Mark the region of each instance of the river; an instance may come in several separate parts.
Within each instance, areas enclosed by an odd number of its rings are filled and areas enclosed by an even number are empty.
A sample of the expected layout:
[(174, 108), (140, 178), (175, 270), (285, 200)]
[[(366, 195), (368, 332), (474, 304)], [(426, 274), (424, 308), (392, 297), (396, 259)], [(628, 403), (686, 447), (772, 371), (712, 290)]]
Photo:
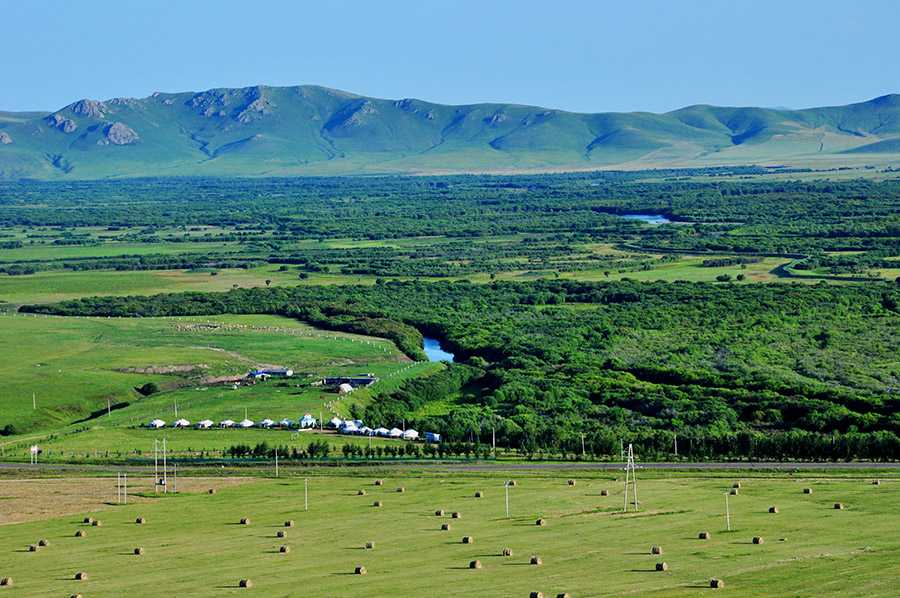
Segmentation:
[(655, 214), (621, 214), (620, 217), (633, 220), (638, 220), (650, 224), (658, 225), (671, 223), (672, 221), (664, 216)]
[(442, 349), (439, 341), (433, 338), (425, 337), (424, 340), (423, 349), (430, 362), (439, 362), (443, 361), (450, 362), (454, 362), (454, 354), (447, 352)]

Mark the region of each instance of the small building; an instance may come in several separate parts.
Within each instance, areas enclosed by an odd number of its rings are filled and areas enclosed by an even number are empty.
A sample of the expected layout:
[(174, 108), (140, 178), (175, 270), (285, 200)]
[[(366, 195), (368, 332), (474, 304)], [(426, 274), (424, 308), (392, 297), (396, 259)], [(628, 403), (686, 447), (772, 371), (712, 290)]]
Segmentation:
[(164, 427), (166, 423), (164, 420), (158, 419), (153, 419), (146, 425), (150, 428), (157, 429), (162, 428)]
[(401, 438), (403, 435), (403, 430), (400, 429), (395, 427), (396, 428), (393, 428), (389, 431), (388, 436), (392, 438)]
[(402, 438), (405, 440), (419, 440), (419, 434), (416, 430), (412, 429), (408, 429), (402, 433)]
[(382, 427), (380, 427), (375, 429), (374, 428), (373, 432), (375, 436), (384, 437), (388, 437), (390, 433), (389, 429)]
[(368, 387), (375, 383), (378, 379), (374, 374), (370, 373), (348, 376), (343, 376), (325, 377), (317, 384), (319, 385), (332, 388), (336, 388), (343, 384), (348, 384), (353, 388)]
[(359, 429), (353, 421), (344, 421), (340, 428), (340, 432), (344, 434), (355, 434), (359, 433)]
[(289, 378), (294, 376), (294, 370), (287, 368), (263, 368), (252, 370), (248, 373), (247, 378), (258, 380), (265, 380), (269, 378)]
[(247, 419), (243, 419), (242, 421), (238, 423), (238, 426), (242, 428), (251, 428), (254, 426), (254, 422), (251, 420)]
[(300, 419), (299, 424), (299, 428), (314, 428), (317, 424), (317, 420), (310, 414), (306, 414)]
[(441, 443), (441, 435), (437, 433), (429, 432), (425, 432), (425, 441), (432, 443)]
[(235, 426), (236, 424), (233, 420), (227, 419), (226, 420), (222, 420), (219, 424), (220, 429), (221, 428), (231, 428)]
[(190, 421), (182, 418), (177, 420), (173, 423), (173, 427), (176, 428), (185, 428), (190, 426)]
[(200, 421), (195, 425), (199, 429), (208, 429), (212, 427), (214, 423), (213, 421), (208, 419), (205, 419)]
[(274, 421), (268, 418), (266, 418), (262, 420), (257, 424), (259, 427), (266, 428), (271, 428), (275, 423)]
[(371, 428), (366, 426), (363, 426), (359, 428), (359, 434), (362, 435), (369, 436), (373, 436), (375, 431)]

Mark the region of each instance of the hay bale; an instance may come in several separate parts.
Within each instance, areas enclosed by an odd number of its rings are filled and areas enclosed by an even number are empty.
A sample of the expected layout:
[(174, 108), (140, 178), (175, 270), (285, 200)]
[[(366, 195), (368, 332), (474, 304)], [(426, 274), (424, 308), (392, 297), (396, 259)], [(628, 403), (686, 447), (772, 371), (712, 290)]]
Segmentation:
[(700, 531), (698, 535), (698, 539), (705, 540), (707, 540), (711, 538), (711, 536), (710, 532), (706, 531)]
[(384, 482), (382, 479), (377, 479), (374, 481), (374, 485), (377, 486), (383, 486)]
[(544, 598), (544, 596), (543, 592), (539, 591), (534, 591), (530, 593), (530, 598)]
[(501, 556), (507, 557), (511, 557), (513, 554), (513, 552), (511, 548), (503, 548), (501, 552)]
[(281, 545), (279, 548), (279, 552), (285, 554), (290, 552), (290, 547), (287, 545)]
[(570, 594), (566, 592), (562, 592), (557, 594), (557, 598), (571, 598)]
[(542, 565), (542, 560), (539, 556), (535, 555), (532, 555), (529, 562), (531, 566), (532, 565), (538, 566)]
[(133, 549), (133, 554), (137, 556), (140, 556), (144, 554), (144, 549), (141, 547), (137, 547)]
[(249, 525), (252, 523), (251, 522), (250, 518), (241, 518), (240, 520), (240, 524), (243, 525)]
[(779, 513), (779, 508), (778, 510), (777, 506), (770, 506), (768, 510), (769, 513), (775, 514)]
[(101, 527), (102, 525), (102, 521), (96, 519), (92, 521), (91, 524), (94, 527)]
[(354, 573), (357, 575), (366, 575), (367, 573), (367, 569), (363, 566), (360, 565), (355, 568)]
[(85, 537), (86, 537), (87, 533), (83, 530), (77, 530), (75, 533), (75, 537), (80, 537), (78, 538)]
[(93, 521), (94, 521), (92, 517), (88, 516), (89, 517), (85, 517), (82, 522), (85, 524), (89, 525), (93, 523)]
[(835, 502), (833, 507), (834, 509), (838, 510), (842, 510), (845, 508), (844, 507), (843, 503), (837, 502)]
[(32, 545), (28, 545), (27, 550), (30, 552), (37, 552), (38, 548), (38, 546), (34, 544), (30, 544)]
[(253, 587), (253, 582), (249, 579), (241, 579), (239, 582), (239, 587), (248, 589)]
[(366, 495), (366, 491), (364, 489), (360, 489), (357, 493), (358, 496), (364, 496)]
[(383, 501), (377, 500), (373, 502), (373, 507), (379, 508), (382, 507), (382, 502)]
[(812, 488), (804, 488), (803, 491), (803, 493), (808, 495), (813, 493), (813, 492)]
[(461, 513), (459, 512), (452, 512), (451, 514), (451, 518), (456, 519), (461, 519)]
[(477, 498), (483, 498), (483, 496), (484, 496), (482, 491), (477, 491), (474, 493), (474, 497)]
[(462, 539), (462, 543), (465, 544), (473, 544), (474, 542), (474, 537), (472, 536), (464, 536)]
[(655, 564), (655, 570), (658, 571), (663, 572), (668, 571), (669, 567), (667, 563), (665, 562), (660, 562)]
[(279, 538), (285, 538), (288, 536), (287, 535), (286, 531), (282, 530), (278, 530), (276, 533), (276, 537)]
[(443, 523), (441, 526), (441, 530), (444, 531), (448, 531), (452, 528), (451, 527), (449, 523)]
[(294, 527), (295, 523), (294, 520), (286, 520), (284, 523), (284, 527), (285, 527), (289, 528)]
[(877, 486), (881, 484), (880, 480), (878, 480), (876, 479), (871, 482), (872, 485), (876, 485)]
[(752, 543), (755, 544), (760, 545), (764, 543), (764, 539), (762, 537), (756, 536), (752, 538)]
[(604, 489), (600, 492), (601, 497), (602, 496), (608, 496), (609, 494), (608, 490)]
[(0, 586), (5, 586), (9, 587), (14, 585), (14, 581), (12, 577), (2, 577), (4, 578), (0, 578)]
[(652, 545), (650, 549), (650, 553), (654, 555), (661, 555), (663, 552), (661, 546), (657, 545)]
[(569, 479), (566, 483), (570, 486), (575, 486), (576, 484), (576, 480), (574, 479)]
[(736, 488), (732, 488), (730, 491), (730, 495), (735, 496), (739, 495), (739, 490)]
[(82, 594), (78, 593), (70, 595), (70, 598), (83, 598)]
[(740, 489), (742, 487), (741, 482), (734, 482), (732, 486), (732, 488), (736, 489)]
[(396, 492), (400, 493), (404, 493), (405, 491), (405, 487), (401, 486), (396, 489)]
[(213, 495), (216, 494), (216, 490), (215, 488), (211, 488), (207, 491), (209, 495)]
[(74, 578), (75, 580), (82, 581), (86, 581), (88, 580), (88, 576), (86, 572), (80, 571), (75, 573)]
[(542, 518), (540, 518), (536, 520), (535, 525), (540, 526), (545, 526), (546, 521)]
[(45, 547), (49, 546), (49, 544), (48, 540), (41, 538), (43, 539), (39, 539), (37, 544), (41, 547)]
[(371, 541), (369, 541), (365, 543), (365, 549), (367, 550), (371, 550), (375, 548), (375, 542)]
[(516, 480), (508, 480), (507, 485), (507, 486), (512, 487), (516, 487), (517, 485), (517, 484)]
[(435, 511), (435, 516), (441, 517), (444, 516), (444, 511), (443, 509), (439, 509)]
[(469, 566), (470, 569), (481, 569), (482, 565), (481, 561), (476, 559), (477, 560), (470, 561)]
[(135, 524), (140, 525), (145, 524), (145, 518), (140, 516), (135, 519)]
[(714, 578), (713, 577), (710, 581), (709, 586), (710, 588), (719, 589), (724, 588), (725, 586), (724, 581), (720, 579)]

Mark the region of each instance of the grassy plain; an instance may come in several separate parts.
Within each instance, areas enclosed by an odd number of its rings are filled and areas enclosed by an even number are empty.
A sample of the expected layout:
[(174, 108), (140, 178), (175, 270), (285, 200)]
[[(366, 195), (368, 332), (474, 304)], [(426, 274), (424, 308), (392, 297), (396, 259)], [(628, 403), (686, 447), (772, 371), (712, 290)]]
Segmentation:
[[(115, 481), (105, 477), (93, 490), (94, 508), (78, 502), (79, 511), (5, 526), (0, 537), (0, 576), (12, 576), (15, 586), (0, 590), (16, 596), (70, 595), (77, 592), (89, 596), (153, 596), (161, 593), (197, 596), (243, 595), (237, 581), (246, 577), (254, 583), (250, 593), (269, 596), (308, 595), (341, 597), (365, 595), (526, 596), (537, 590), (550, 597), (565, 592), (574, 597), (635, 595), (688, 596), (708, 591), (710, 577), (723, 578), (727, 592), (747, 596), (895, 595), (900, 578), (900, 543), (895, 532), (900, 521), (900, 481), (891, 478), (877, 487), (864, 477), (781, 475), (735, 478), (735, 474), (640, 474), (641, 512), (622, 514), (623, 483), (610, 473), (516, 473), (518, 485), (509, 491), (510, 519), (504, 516), (504, 482), (509, 473), (392, 472), (328, 475), (308, 469), (310, 510), (304, 511), (304, 481), (294, 476), (221, 486), (215, 495), (204, 493), (204, 483), (181, 478), (178, 483), (191, 491), (165, 497), (153, 495), (148, 477), (131, 471), (129, 505), (115, 505)], [(66, 503), (66, 485), (72, 493), (86, 493), (84, 481), (52, 480), (33, 499)], [(743, 479), (739, 496), (729, 497), (733, 531), (725, 531), (724, 495), (734, 479)], [(0, 481), (0, 495), (15, 496), (17, 480)], [(84, 515), (101, 519), (102, 528), (81, 524)], [(40, 537), (50, 545), (27, 552)], [(86, 582), (72, 579), (77, 570), (89, 574)], [(542, 558), (542, 566), (528, 565), (532, 554)], [(662, 546), (662, 556), (649, 553), (653, 543)], [(668, 563), (667, 572), (654, 571), (658, 562)], [(710, 540), (698, 540), (700, 530), (711, 532)], [(372, 485), (375, 476), (385, 478), (385, 486)], [(484, 568), (470, 569), (469, 562), (478, 559)], [(285, 520), (296, 520), (294, 528), (282, 527)], [(87, 531), (87, 537), (75, 538), (78, 528)], [(501, 557), (502, 548), (510, 548), (513, 556)], [(361, 564), (369, 574), (352, 574)], [(241, 517), (250, 517), (251, 525), (239, 525)], [(473, 544), (462, 543), (463, 535), (475, 538)], [(763, 537), (764, 544), (752, 544), (753, 536)], [(577, 479), (577, 486), (566, 485), (568, 476)], [(834, 502), (843, 502), (845, 510), (834, 510)], [(547, 525), (534, 525), (540, 516)]]

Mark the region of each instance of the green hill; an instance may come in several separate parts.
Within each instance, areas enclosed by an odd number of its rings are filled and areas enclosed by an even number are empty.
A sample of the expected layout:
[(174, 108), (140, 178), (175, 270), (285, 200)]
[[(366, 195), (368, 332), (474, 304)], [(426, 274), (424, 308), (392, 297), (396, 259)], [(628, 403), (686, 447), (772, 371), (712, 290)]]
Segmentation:
[(883, 164), (900, 161), (900, 95), (891, 95), (852, 105), (798, 110), (691, 106), (664, 114), (636, 113), (583, 114), (515, 104), (442, 105), (413, 99), (386, 100), (315, 86), (259, 87), (215, 89), (197, 93), (156, 93), (144, 99), (81, 100), (50, 114), (31, 112), (0, 112), (0, 178), (91, 178), (155, 175), (261, 175), (401, 173), (585, 169), (593, 168), (766, 163), (801, 165), (865, 160)]

